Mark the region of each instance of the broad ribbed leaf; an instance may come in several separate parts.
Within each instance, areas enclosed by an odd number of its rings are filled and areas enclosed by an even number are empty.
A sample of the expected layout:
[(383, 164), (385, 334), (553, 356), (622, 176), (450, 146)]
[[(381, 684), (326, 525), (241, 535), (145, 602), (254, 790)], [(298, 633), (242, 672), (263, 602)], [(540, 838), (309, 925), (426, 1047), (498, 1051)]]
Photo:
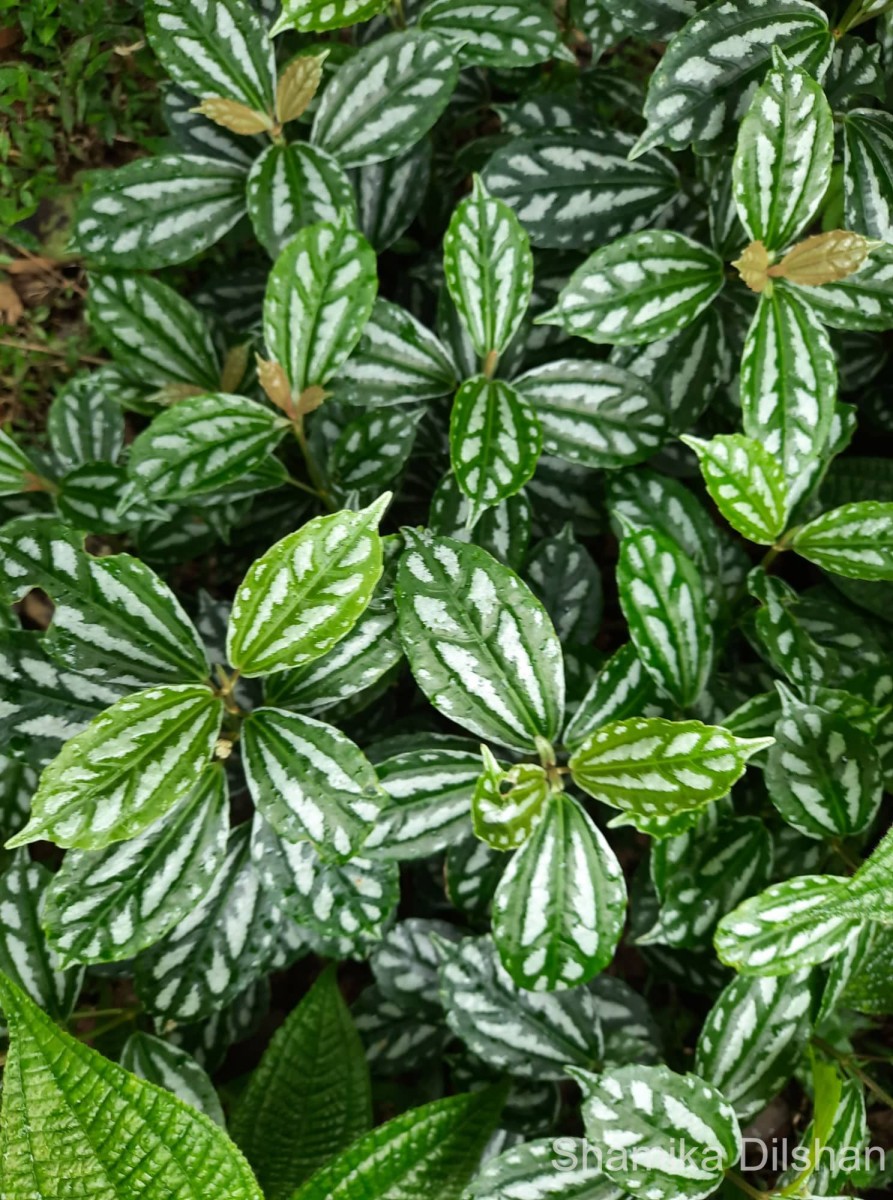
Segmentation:
[(368, 1069), (359, 1038), (339, 990), (333, 967), (324, 972), (274, 1035), (239, 1099), (231, 1121), (232, 1135), (252, 1166), (267, 1200), (284, 1200), (317, 1169), (369, 1129), (372, 1115)]
[(475, 177), (473, 193), (456, 208), (444, 239), (444, 269), (446, 282), (460, 318), (483, 365), (491, 354), (494, 358), (505, 350), (517, 330), (529, 304), (533, 281), (533, 261), (527, 234), (513, 211), (501, 201), (490, 196), (479, 177)]
[(634, 718), (606, 725), (590, 735), (573, 753), (569, 763), (574, 781), (591, 796), (622, 811), (624, 817), (614, 821), (619, 824), (636, 823), (640, 818), (667, 817), (702, 807), (726, 794), (744, 773), (749, 757), (772, 743), (770, 738), (740, 739), (719, 726), (705, 725), (697, 721), (670, 721), (659, 718)]
[(706, 599), (701, 575), (691, 559), (673, 539), (657, 529), (628, 527), (622, 541), (617, 569), (617, 580), (620, 603), (629, 627), (630, 636), (643, 664), (658, 685), (682, 707), (691, 706), (701, 693), (711, 670), (713, 653), (713, 632), (708, 620)]
[(257, 238), (272, 257), (276, 259), (290, 239), (304, 227), (318, 222), (339, 223), (342, 212), (348, 213), (353, 224), (356, 216), (356, 203), (350, 181), (337, 161), (323, 150), (301, 142), (285, 145), (271, 145), (255, 161), (247, 178), (247, 207)]
[(513, 139), (494, 153), (483, 173), (484, 184), (493, 196), (511, 206), (536, 247), (577, 249), (605, 243), (653, 224), (679, 191), (679, 176), (668, 160), (653, 151), (634, 163), (627, 158), (635, 139), (619, 131), (586, 133), (559, 131)]
[(213, 1084), (207, 1073), (189, 1053), (162, 1039), (143, 1032), (135, 1032), (129, 1037), (122, 1050), (119, 1061), (123, 1068), (136, 1076), (172, 1093), (191, 1107), (203, 1113), (218, 1125), (225, 1129), (226, 1123), (222, 1107)]
[(856, 272), (839, 281), (815, 287), (802, 287), (788, 283), (785, 289), (791, 291), (806, 303), (824, 324), (833, 328), (860, 331), (881, 331), (893, 328), (893, 246), (874, 247), (864, 265)]
[(469, 521), (474, 523), (484, 510), (501, 502), (517, 492), (533, 476), (542, 445), (540, 425), (534, 410), (512, 385), (500, 380), (491, 380), (482, 375), (466, 381), (459, 389), (454, 399), (450, 424), (450, 454), (455, 478), (470, 501)]
[(437, 1200), (458, 1200), (475, 1168), (496, 1124), (506, 1094), (500, 1089), (488, 1089), (474, 1093), (452, 1096), (403, 1113), (363, 1137), (313, 1176), (295, 1195), (292, 1200), (352, 1200), (361, 1195), (367, 1200), (390, 1200), (397, 1197), (437, 1196)]
[(825, 330), (805, 299), (778, 285), (770, 292), (764, 292), (746, 338), (741, 364), (741, 406), (745, 434), (758, 442), (781, 464), (791, 504), (802, 495), (807, 468), (824, 450), (830, 433), (837, 393), (837, 371), (834, 353)]
[(572, 522), (568, 522), (560, 533), (553, 537), (545, 538), (534, 547), (526, 566), (525, 574), (528, 582), (547, 609), (562, 643), (588, 644), (595, 638), (601, 622), (603, 603), (601, 574), (589, 551), (575, 539)]
[(363, 236), (344, 224), (321, 222), (299, 231), (278, 257), (268, 278), (264, 304), (264, 335), (270, 354), (285, 370), (296, 398), (308, 387), (325, 385), (351, 354), (372, 311), (377, 287), (376, 256)]
[(208, 688), (198, 685), (167, 685), (122, 698), (93, 721), (83, 732), (71, 739), (41, 775), (29, 823), (8, 845), (23, 845), (36, 840), (50, 840), (61, 846), (96, 850), (137, 835), (169, 812), (192, 788), (214, 749), (223, 715), (223, 705)]
[(358, 167), (394, 158), (420, 140), (437, 121), (450, 99), (458, 79), (459, 67), (448, 42), (434, 34), (415, 29), (384, 36), (361, 50), (342, 66), (323, 94), (312, 128), (311, 140), (339, 160), (343, 167)]
[(576, 800), (559, 792), (549, 799), (544, 816), (521, 849), (515, 854), (498, 886), (493, 903), (493, 938), (505, 969), (520, 987), (537, 992), (563, 990), (585, 983), (610, 963), (623, 929), (626, 910), (626, 889), (621, 865), (601, 833)]
[(649, 383), (630, 372), (608, 363), (584, 359), (560, 359), (529, 371), (514, 381), (514, 386), (522, 397), (530, 403), (542, 428), (543, 445), (546, 453), (595, 469), (613, 469), (643, 461), (659, 450), (669, 433), (667, 415), (663, 401)]
[(565, 728), (561, 742), (569, 749), (574, 750), (593, 732), (609, 722), (642, 715), (657, 697), (655, 685), (632, 644), (627, 642), (604, 665), (594, 680)]
[(33, 490), (40, 477), (39, 471), (24, 452), (10, 436), (0, 429), (0, 497)]
[(864, 580), (893, 580), (893, 502), (859, 501), (828, 511), (799, 528), (793, 539), (793, 548), (804, 557), (833, 574)]
[(361, 22), (382, 11), (382, 0), (284, 0), (281, 14), (270, 32), (273, 37), (284, 31), (292, 29), (305, 33), (343, 27)]
[(604, 1048), (596, 998), (584, 987), (558, 993), (535, 993), (518, 988), (500, 963), (496, 949), (490, 937), (465, 939), (455, 946), (443, 946), (444, 960), (440, 975), (448, 1025), (472, 1052), (492, 1067), (519, 1077), (543, 1080), (565, 1078), (568, 1064), (590, 1067), (601, 1060)]
[(126, 959), (156, 942), (187, 915), (211, 885), (225, 858), (229, 825), (229, 800), (222, 766), (208, 767), (190, 792), (167, 816), (137, 837), (99, 851), (69, 851), (48, 890), (43, 917), (49, 941), (65, 962), (106, 962)]
[(181, 87), (201, 99), (222, 97), (238, 102), (259, 113), (272, 114), (275, 84), (275, 61), (265, 22), (248, 0), (208, 0), (204, 4), (184, 5), (174, 0), (149, 0), (146, 10), (147, 33), (153, 49), (170, 77)]
[(751, 240), (761, 240), (770, 251), (783, 250), (810, 222), (830, 183), (834, 146), (832, 111), (819, 84), (802, 68), (794, 67), (776, 46), (773, 50), (772, 66), (755, 94), (740, 128), (733, 167), (734, 195), (740, 218)]
[(242, 727), (243, 760), (249, 787), (256, 806), (282, 837), (292, 841), (309, 838), (324, 855), (345, 859), (359, 851), (383, 803), (375, 771), (358, 747), (334, 726), (280, 709), (260, 708), (249, 714)]
[(709, 1013), (699, 1035), (694, 1065), (696, 1074), (719, 1090), (743, 1122), (765, 1107), (783, 1088), (794, 1073), (810, 1032), (810, 970), (793, 972), (785, 979), (739, 977), (726, 986)]
[(560, 645), (544, 608), (517, 576), (478, 547), (406, 530), (407, 549), (398, 569), (396, 600), (404, 648), (418, 685), (437, 709), (477, 735), (524, 752), (533, 749), (537, 736), (552, 741), (560, 729), (564, 704), (564, 679)]
[(720, 510), (735, 530), (758, 544), (773, 544), (784, 530), (787, 518), (787, 491), (784, 474), (778, 462), (760, 442), (740, 434), (714, 436), (710, 441), (694, 437), (681, 438), (697, 455), (707, 489)]
[(609, 1070), (597, 1077), (585, 1072), (573, 1072), (584, 1093), (582, 1112), (588, 1141), (625, 1154), (605, 1154), (603, 1170), (617, 1186), (628, 1192), (641, 1190), (653, 1200), (700, 1200), (712, 1194), (721, 1183), (726, 1169), (736, 1162), (741, 1150), (741, 1132), (733, 1109), (720, 1092), (694, 1074), (678, 1075), (665, 1066), (632, 1066)]
[(0, 999), (10, 1031), (11, 1047), (4, 1074), (2, 1159), (0, 1163), (7, 1200), (28, 1200), (73, 1188), (100, 1200), (126, 1200), (137, 1195), (146, 1200), (263, 1200), (246, 1160), (213, 1121), (162, 1089), (142, 1081), (62, 1031), (6, 978), (0, 975)]
[(467, 1194), (469, 1200), (622, 1200), (623, 1194), (604, 1174), (596, 1161), (590, 1145), (582, 1138), (563, 1137), (540, 1139), (517, 1145), (487, 1160), (470, 1185)]
[(874, 238), (889, 240), (893, 232), (893, 115), (882, 110), (856, 109), (846, 114), (843, 121), (845, 152), (844, 176), (845, 222), (847, 228)]
[(244, 397), (214, 393), (184, 399), (158, 416), (146, 430), (134, 440), (129, 460), (128, 470), (138, 495), (166, 501), (181, 500), (226, 488), (265, 462), (284, 435), (289, 423), (276, 411)]
[(124, 414), (100, 371), (75, 375), (56, 395), (47, 413), (47, 427), (54, 458), (65, 472), (87, 464), (116, 463), (124, 443)]
[(344, 512), (311, 520), (295, 533), (286, 536), (252, 565), (237, 591), (227, 634), (227, 655), (230, 663), (248, 677), (302, 666), (324, 655), (353, 628), (369, 603), (382, 571), (382, 549), (376, 526), (391, 495), (387, 494), (361, 512)]
[(529, 67), (560, 55), (562, 48), (554, 16), (537, 0), (488, 0), (483, 4), (449, 0), (429, 0), (421, 12), (420, 27), (438, 34), (455, 47), (462, 65), (490, 67)]
[(705, 310), (723, 286), (723, 263), (713, 252), (679, 232), (651, 231), (630, 234), (596, 251), (575, 271), (553, 310), (536, 319), (537, 323), (559, 325), (569, 334), (581, 336), (593, 342), (629, 345), (662, 340), (688, 326)]
[(74, 235), (77, 248), (90, 262), (112, 268), (149, 270), (187, 261), (217, 242), (239, 219), (245, 211), (245, 168), (223, 160), (188, 154), (166, 154), (140, 159), (112, 171), (102, 172), (78, 207)]
[(638, 153), (662, 144), (678, 151), (692, 144), (697, 154), (714, 154), (726, 148), (752, 94), (753, 85), (764, 75), (774, 45), (783, 51), (791, 63), (820, 78), (831, 59), (832, 40), (827, 17), (808, 0), (715, 0), (690, 19), (672, 41), (650, 79), (644, 112), (648, 127), (635, 147)]
[(550, 801), (551, 785), (544, 768), (537, 764), (521, 763), (504, 771), (486, 746), (482, 746), (483, 770), (476, 784), (472, 801), (472, 817), (475, 835), (497, 850), (504, 851), (515, 849), (523, 845), (539, 822), (545, 817)]

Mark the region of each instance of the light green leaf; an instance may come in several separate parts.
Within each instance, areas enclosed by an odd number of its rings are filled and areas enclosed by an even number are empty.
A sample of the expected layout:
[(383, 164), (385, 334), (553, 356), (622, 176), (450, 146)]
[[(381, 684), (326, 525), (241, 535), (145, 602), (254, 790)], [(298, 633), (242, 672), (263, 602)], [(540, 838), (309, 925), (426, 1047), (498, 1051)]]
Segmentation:
[(306, 226), (322, 221), (337, 225), (344, 211), (354, 225), (356, 220), (356, 202), (350, 181), (337, 161), (320, 148), (301, 142), (282, 145), (271, 145), (254, 161), (247, 179), (247, 207), (257, 238), (273, 259), (278, 256), (291, 238)]
[(255, 1179), (241, 1155), (214, 1122), (155, 1085), (141, 1081), (59, 1029), (9, 980), (0, 976), (0, 999), (10, 1029), (11, 1047), (4, 1074), (2, 1159), (0, 1163), (7, 1200), (26, 1200), (75, 1187), (102, 1200), (126, 1200), (138, 1194), (146, 1200), (263, 1200)]
[(470, 501), (469, 521), (474, 523), (485, 509), (500, 503), (516, 493), (533, 476), (542, 446), (540, 425), (534, 410), (511, 384), (480, 375), (463, 383), (454, 399), (450, 424), (450, 454), (455, 477)]
[(570, 1137), (536, 1139), (510, 1148), (497, 1156), (488, 1159), (470, 1185), (467, 1194), (469, 1200), (507, 1200), (522, 1197), (526, 1200), (622, 1200), (623, 1194), (602, 1172), (585, 1139)]
[(562, 739), (564, 745), (571, 750), (577, 749), (591, 733), (609, 722), (642, 715), (656, 698), (656, 689), (653, 680), (644, 667), (633, 645), (626, 642), (602, 667), (566, 726)]
[(735, 530), (758, 544), (772, 545), (784, 530), (787, 518), (787, 491), (784, 474), (778, 462), (760, 442), (740, 434), (714, 436), (710, 441), (685, 436), (681, 439), (697, 454), (707, 489), (720, 510)]
[(121, 1052), (119, 1065), (132, 1074), (172, 1093), (191, 1107), (204, 1114), (220, 1127), (225, 1128), (226, 1123), (222, 1107), (213, 1084), (208, 1075), (189, 1053), (168, 1042), (144, 1032), (136, 1032), (130, 1035)]
[(555, 57), (564, 57), (555, 18), (538, 0), (491, 0), (486, 4), (457, 5), (454, 0), (429, 0), (422, 10), (419, 23), (421, 28), (438, 34), (455, 47), (460, 61), (465, 66), (516, 68), (533, 66)]
[(75, 246), (91, 263), (113, 268), (149, 270), (184, 262), (212, 246), (238, 221), (245, 211), (245, 170), (241, 166), (215, 158), (185, 154), (165, 154), (140, 159), (111, 171), (103, 172), (77, 207), (74, 235)]
[(808, 225), (824, 197), (830, 181), (834, 149), (833, 115), (821, 87), (805, 69), (791, 65), (779, 48), (773, 46), (772, 65), (754, 95), (740, 128), (733, 166), (734, 195), (740, 218), (750, 239), (762, 241), (770, 252), (784, 249)]
[(320, 387), (327, 383), (351, 354), (372, 311), (377, 287), (376, 255), (363, 236), (346, 225), (321, 222), (300, 230), (277, 258), (268, 279), (264, 303), (264, 336), (271, 356), (284, 367), (296, 398), (310, 386)]
[(271, 37), (287, 30), (294, 29), (301, 33), (314, 32), (357, 24), (370, 18), (382, 10), (385, 0), (284, 0), (281, 14), (271, 30)]
[(889, 240), (893, 234), (893, 115), (882, 110), (856, 109), (847, 113), (843, 119), (845, 155), (844, 168), (844, 219), (847, 228), (872, 238)]
[(368, 605), (382, 571), (382, 549), (376, 526), (391, 496), (387, 493), (361, 512), (344, 512), (314, 519), (276, 544), (251, 566), (236, 594), (227, 634), (227, 656), (231, 664), (247, 676), (256, 676), (302, 666), (324, 655), (352, 629)]
[(853, 274), (839, 281), (815, 287), (800, 286), (787, 283), (785, 288), (807, 304), (820, 321), (832, 328), (861, 331), (881, 331), (893, 328), (893, 246), (874, 247), (863, 266)]
[(659, 718), (635, 718), (606, 725), (590, 735), (576, 749), (569, 762), (574, 782), (594, 798), (621, 810), (625, 818), (614, 823), (636, 823), (639, 818), (666, 817), (701, 808), (725, 795), (744, 773), (749, 757), (772, 743), (770, 738), (741, 739), (719, 726), (705, 725), (697, 721), (670, 721)]
[(398, 570), (396, 601), (404, 649), (418, 684), (436, 708), (477, 735), (521, 751), (534, 749), (537, 736), (552, 742), (560, 729), (564, 703), (564, 679), (560, 644), (544, 608), (517, 576), (478, 547), (406, 530), (406, 550)]
[(537, 318), (537, 324), (557, 324), (569, 334), (583, 337), (593, 342), (631, 345), (665, 339), (687, 327), (705, 310), (724, 285), (723, 263), (713, 252), (679, 232), (651, 231), (630, 234), (596, 251), (575, 271), (553, 310)]
[(533, 281), (533, 262), (527, 235), (515, 214), (507, 205), (489, 195), (480, 178), (475, 176), (473, 193), (456, 208), (444, 239), (444, 269), (447, 286), (461, 320), (483, 365), (503, 352), (517, 331), (529, 305)]
[(225, 858), (229, 825), (229, 798), (222, 766), (207, 767), (188, 795), (166, 816), (135, 838), (98, 851), (69, 851), (48, 890), (43, 915), (49, 941), (64, 962), (106, 962), (127, 959), (159, 940), (184, 918), (209, 889)]
[(472, 818), (475, 835), (498, 851), (516, 850), (526, 841), (536, 826), (545, 816), (550, 800), (551, 786), (544, 768), (537, 764), (521, 763), (504, 771), (486, 746), (481, 746), (484, 768), (477, 782), (472, 799)]
[(0, 497), (34, 490), (34, 485), (40, 480), (40, 472), (24, 452), (10, 436), (0, 429)]
[(459, 66), (447, 42), (435, 34), (413, 29), (379, 38), (344, 63), (322, 96), (311, 131), (311, 141), (337, 158), (343, 167), (359, 167), (397, 157), (423, 138), (445, 109), (458, 80)]
[(47, 413), (47, 427), (54, 458), (63, 471), (68, 471), (87, 464), (116, 463), (124, 443), (124, 415), (101, 371), (75, 375), (56, 395)]
[(626, 889), (621, 866), (604, 837), (577, 801), (559, 792), (549, 798), (544, 815), (520, 850), (513, 857), (497, 888), (493, 903), (493, 938), (504, 966), (518, 986), (536, 992), (563, 990), (586, 983), (610, 963), (623, 929), (626, 911)]
[(339, 990), (333, 966), (325, 970), (275, 1034), (240, 1097), (232, 1117), (232, 1135), (254, 1169), (267, 1200), (285, 1200), (308, 1177), (367, 1130), (371, 1124), (371, 1098), (368, 1070), (360, 1040)]
[(825, 570), (851, 578), (869, 580), (893, 580), (893, 502), (861, 501), (845, 505), (824, 513), (798, 529), (791, 544), (796, 551)]

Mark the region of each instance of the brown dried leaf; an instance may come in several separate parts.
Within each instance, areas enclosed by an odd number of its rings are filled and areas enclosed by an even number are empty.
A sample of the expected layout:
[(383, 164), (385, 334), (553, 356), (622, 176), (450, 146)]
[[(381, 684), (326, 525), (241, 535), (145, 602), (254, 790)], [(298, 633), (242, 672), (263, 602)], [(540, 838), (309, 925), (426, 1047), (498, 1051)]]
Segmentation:
[(311, 413), (321, 406), (324, 401), (330, 394), (323, 388), (317, 385), (313, 385), (305, 389), (299, 398), (297, 405), (297, 413), (302, 416)]
[(222, 368), (220, 381), (221, 391), (228, 394), (232, 394), (236, 392), (245, 375), (250, 349), (250, 343), (244, 343), (233, 347), (227, 352)]
[(860, 269), (873, 245), (870, 240), (854, 232), (843, 230), (835, 230), (807, 238), (793, 247), (779, 263), (769, 268), (767, 274), (772, 277), (784, 278), (794, 283), (809, 286), (818, 286), (845, 278)]
[(301, 116), (306, 110), (318, 89), (322, 74), (322, 68), (328, 52), (319, 55), (298, 57), (291, 61), (283, 71), (278, 80), (276, 96), (276, 112), (279, 123), (284, 124)]
[(292, 395), (290, 383), (283, 367), (277, 362), (256, 356), (258, 379), (264, 391), (272, 403), (283, 412), (290, 420), (295, 421), (298, 415)]
[(241, 103), (221, 97), (207, 98), (191, 112), (196, 112), (237, 134), (250, 135), (272, 130), (274, 122), (269, 114), (259, 112)]
[(770, 262), (770, 256), (764, 244), (760, 241), (754, 241), (747, 246), (738, 260), (731, 264), (736, 268), (745, 284), (754, 292), (761, 293), (767, 285)]
[(10, 283), (0, 281), (0, 324), (12, 326), (16, 324), (24, 313), (24, 306), (16, 290)]

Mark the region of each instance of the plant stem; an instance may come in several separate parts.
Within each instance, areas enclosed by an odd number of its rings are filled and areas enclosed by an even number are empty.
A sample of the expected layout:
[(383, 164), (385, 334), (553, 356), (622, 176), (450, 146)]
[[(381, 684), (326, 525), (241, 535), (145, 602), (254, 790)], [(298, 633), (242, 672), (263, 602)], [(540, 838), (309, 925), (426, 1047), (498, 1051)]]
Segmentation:
[[(12, 338), (0, 338), (0, 345), (17, 350), (43, 354), (66, 360), (71, 356), (66, 351), (34, 343), (27, 342)], [(76, 356), (76, 360), (79, 362), (102, 366), (108, 365), (109, 360), (94, 356), (81, 354)]]
[(821, 1037), (815, 1036), (812, 1039), (813, 1044), (825, 1054), (839, 1062), (842, 1067), (856, 1078), (879, 1100), (893, 1110), (893, 1096), (888, 1092), (854, 1062), (853, 1056), (837, 1050), (834, 1046)]
[(732, 1169), (725, 1170), (725, 1178), (753, 1200), (764, 1200), (769, 1194), (753, 1186), (745, 1180), (742, 1176)]
[(304, 428), (303, 413), (293, 422), (292, 427), (303, 457), (310, 479), (315, 488), (318, 497), (331, 513), (336, 511), (336, 506), (328, 492), (319, 467), (311, 450)]

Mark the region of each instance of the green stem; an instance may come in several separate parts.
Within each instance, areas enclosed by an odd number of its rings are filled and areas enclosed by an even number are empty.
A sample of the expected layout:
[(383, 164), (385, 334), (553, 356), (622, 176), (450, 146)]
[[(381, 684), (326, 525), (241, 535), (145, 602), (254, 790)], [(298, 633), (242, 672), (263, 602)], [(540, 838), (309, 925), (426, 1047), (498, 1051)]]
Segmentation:
[(893, 1097), (879, 1084), (855, 1063), (852, 1056), (838, 1050), (831, 1043), (815, 1035), (812, 1039), (813, 1044), (824, 1053), (838, 1062), (848, 1072), (856, 1078), (879, 1100), (888, 1107), (893, 1109)]
[(725, 1170), (725, 1178), (753, 1200), (765, 1200), (769, 1194), (753, 1186), (745, 1180), (742, 1176), (732, 1169)]
[(292, 427), (306, 466), (308, 474), (318, 497), (330, 512), (334, 512), (337, 508), (327, 490), (324, 479), (310, 447), (304, 428), (303, 413), (293, 423)]

